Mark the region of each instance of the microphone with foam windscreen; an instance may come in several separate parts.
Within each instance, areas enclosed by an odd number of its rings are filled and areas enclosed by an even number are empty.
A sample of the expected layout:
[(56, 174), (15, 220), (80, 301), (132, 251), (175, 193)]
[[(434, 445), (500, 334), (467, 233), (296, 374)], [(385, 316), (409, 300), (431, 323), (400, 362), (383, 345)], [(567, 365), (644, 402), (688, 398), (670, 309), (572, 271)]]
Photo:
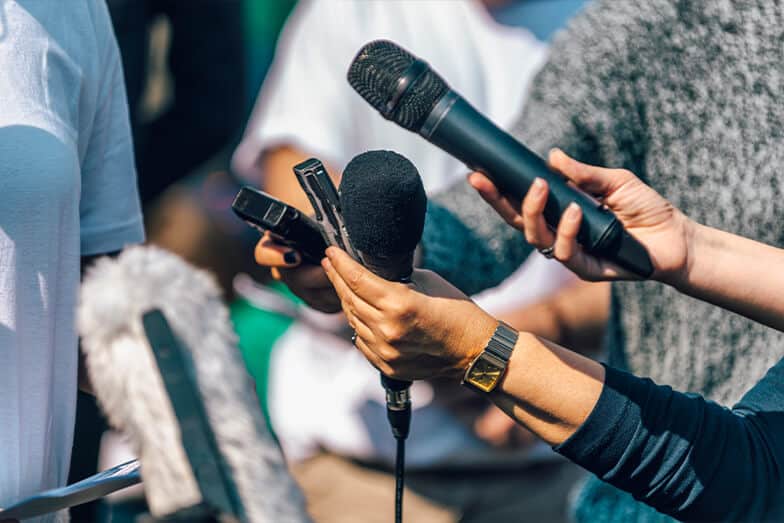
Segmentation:
[(301, 493), (287, 471), (281, 452), (266, 426), (251, 379), (246, 371), (229, 318), (214, 279), (205, 272), (194, 268), (176, 256), (154, 247), (131, 247), (115, 259), (101, 258), (88, 272), (82, 287), (78, 323), (88, 371), (98, 400), (111, 425), (128, 435), (139, 457), (146, 498), (154, 517), (193, 521), (216, 520), (248, 523), (308, 521)]
[[(339, 191), (339, 197), (346, 231), (353, 247), (358, 253), (364, 265), (378, 275), (388, 280), (409, 283), (413, 269), (414, 253), (423, 233), (427, 201), (423, 185), (417, 169), (407, 158), (391, 151), (377, 150), (363, 153), (352, 159), (343, 171)], [(404, 442), (409, 432), (411, 420), (410, 382), (390, 378), (382, 374), (381, 381), (386, 391), (387, 416), (394, 435), (397, 441), (395, 515), (395, 521), (402, 521)]]
[[(414, 252), (423, 232), (427, 201), (423, 185), (417, 169), (408, 159), (392, 151), (378, 150), (363, 153), (352, 159), (343, 171), (339, 191), (340, 201), (346, 230), (353, 246), (359, 253), (365, 266), (380, 276), (391, 281), (408, 282), (412, 273)], [(410, 401), (408, 389), (412, 382), (392, 379), (382, 375), (382, 382), (387, 391), (388, 414), (396, 439), (405, 438), (408, 434), (410, 419)]]
[(638, 241), (626, 232), (613, 213), (584, 193), (571, 186), (560, 176), (549, 170), (545, 161), (510, 135), (499, 128), (450, 88), (446, 82), (423, 61), (390, 41), (378, 40), (366, 44), (352, 61), (347, 75), (349, 83), (363, 98), (386, 118), (411, 131), (416, 132), (432, 143), (463, 162), (472, 170), (483, 172), (508, 196), (521, 199), (537, 177), (545, 179), (550, 187), (544, 215), (548, 224), (555, 229), (563, 212), (572, 201), (579, 204), (583, 214), (578, 240), (586, 251), (613, 261), (640, 276), (647, 277), (654, 271), (648, 252)]

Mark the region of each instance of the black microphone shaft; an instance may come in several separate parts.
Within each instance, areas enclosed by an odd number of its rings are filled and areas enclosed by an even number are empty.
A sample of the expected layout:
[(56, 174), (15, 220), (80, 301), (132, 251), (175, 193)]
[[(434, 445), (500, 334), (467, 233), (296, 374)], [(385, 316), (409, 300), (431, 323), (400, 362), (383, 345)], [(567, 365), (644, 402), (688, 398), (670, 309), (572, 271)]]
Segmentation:
[(587, 251), (613, 260), (625, 268), (645, 277), (654, 271), (646, 249), (626, 232), (612, 212), (582, 192), (567, 184), (564, 178), (550, 170), (544, 160), (507, 133), (499, 128), (455, 92), (450, 90), (438, 103), (418, 132), (432, 143), (465, 163), (470, 169), (482, 172), (494, 182), (503, 194), (522, 199), (538, 176), (549, 184), (549, 194), (544, 213), (545, 219), (552, 228), (556, 227), (563, 212), (570, 203), (575, 202), (581, 207), (583, 218), (577, 239)]
[[(407, 438), (410, 428), (411, 413), (410, 392), (411, 381), (394, 379), (381, 373), (381, 383), (386, 392), (387, 416), (395, 438), (400, 439)], [(413, 252), (382, 260), (377, 260), (370, 256), (362, 256), (366, 267), (377, 275), (389, 281), (404, 283), (410, 283), (413, 270)]]

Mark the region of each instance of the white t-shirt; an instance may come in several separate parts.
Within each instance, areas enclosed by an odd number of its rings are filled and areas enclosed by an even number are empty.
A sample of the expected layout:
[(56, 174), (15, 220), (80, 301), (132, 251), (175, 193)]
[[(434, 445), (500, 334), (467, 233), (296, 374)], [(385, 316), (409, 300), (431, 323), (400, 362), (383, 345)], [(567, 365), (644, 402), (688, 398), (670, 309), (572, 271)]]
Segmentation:
[[(73, 436), (77, 382), (77, 336), (75, 330), (75, 313), (80, 275), (80, 257), (120, 250), (125, 244), (144, 241), (137, 191), (132, 145), (120, 57), (105, 2), (98, 0), (0, 0), (0, 223), (0, 507), (41, 490), (63, 485), (67, 478)], [(55, 521), (55, 515), (41, 521)]]
[(426, 191), (431, 194), (450, 185), (468, 172), (463, 164), (420, 137), (384, 119), (351, 88), (345, 78), (349, 65), (362, 45), (374, 39), (389, 39), (424, 59), (456, 90), (483, 113), (502, 127), (511, 127), (519, 114), (529, 83), (546, 58), (546, 46), (526, 30), (497, 25), (482, 6), (473, 1), (401, 0), (393, 2), (353, 0), (303, 1), (291, 15), (279, 40), (276, 56), (261, 92), (242, 143), (235, 154), (233, 167), (243, 175), (258, 177), (252, 166), (262, 151), (282, 142), (313, 154), (340, 171), (356, 154), (373, 149), (392, 149), (411, 160), (422, 176)]
[[(428, 62), (456, 91), (501, 127), (511, 127), (521, 110), (529, 84), (546, 58), (546, 46), (526, 30), (498, 25), (477, 1), (403, 0), (392, 2), (356, 0), (302, 1), (291, 16), (281, 36), (273, 65), (261, 92), (243, 140), (233, 158), (233, 169), (252, 183), (259, 183), (257, 161), (262, 152), (283, 143), (313, 154), (340, 171), (356, 154), (373, 149), (392, 149), (406, 156), (417, 166), (429, 195), (465, 178), (467, 167), (418, 136), (384, 119), (350, 87), (344, 76), (359, 47), (376, 38), (391, 39)], [(303, 459), (321, 447), (360, 458), (390, 461), (395, 457), (383, 411), (383, 394), (377, 373), (343, 340), (320, 334), (304, 324), (290, 329), (277, 344), (272, 356), (268, 398), (272, 422), (289, 459)], [(416, 384), (412, 394), (416, 411), (407, 450), (407, 464), (416, 467), (484, 456), (487, 462), (487, 445), (477, 439), (467, 427), (430, 403), (426, 384)], [(481, 294), (479, 304), (496, 313), (530, 302), (574, 280), (574, 276), (560, 265), (536, 255), (501, 287)], [(327, 404), (317, 402), (316, 397), (334, 398)]]

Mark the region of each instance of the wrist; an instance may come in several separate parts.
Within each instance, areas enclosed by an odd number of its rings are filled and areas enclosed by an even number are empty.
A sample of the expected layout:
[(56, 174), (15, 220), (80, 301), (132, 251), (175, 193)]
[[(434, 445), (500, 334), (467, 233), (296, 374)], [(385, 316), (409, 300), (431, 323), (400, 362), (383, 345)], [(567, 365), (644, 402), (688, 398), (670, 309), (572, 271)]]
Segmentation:
[(503, 322), (498, 322), (493, 334), (484, 348), (473, 360), (468, 366), (461, 383), (483, 393), (490, 393), (494, 391), (504, 377), (512, 354), (519, 338), (519, 332)]
[(669, 278), (662, 278), (661, 281), (673, 287), (679, 291), (683, 292), (690, 288), (694, 279), (694, 275), (700, 270), (698, 267), (700, 260), (705, 260), (705, 252), (706, 246), (709, 242), (706, 237), (710, 233), (710, 229), (684, 216), (685, 257), (682, 267)]
[[(687, 286), (693, 272), (693, 266), (695, 262), (700, 256), (698, 253), (704, 232), (704, 227), (679, 211), (676, 211), (678, 215), (676, 219), (680, 222), (680, 226), (682, 241), (682, 258), (678, 260), (676, 264), (671, 264), (668, 268), (666, 257), (663, 261), (663, 265), (662, 270), (657, 270), (652, 279), (656, 280), (680, 290), (685, 286)], [(673, 245), (673, 249), (676, 253), (677, 246)]]
[(459, 357), (458, 357), (452, 373), (453, 377), (462, 380), (468, 368), (480, 354), (484, 351), (498, 326), (499, 321), (484, 311), (479, 308), (480, 314), (464, 325), (463, 333), (459, 341)]

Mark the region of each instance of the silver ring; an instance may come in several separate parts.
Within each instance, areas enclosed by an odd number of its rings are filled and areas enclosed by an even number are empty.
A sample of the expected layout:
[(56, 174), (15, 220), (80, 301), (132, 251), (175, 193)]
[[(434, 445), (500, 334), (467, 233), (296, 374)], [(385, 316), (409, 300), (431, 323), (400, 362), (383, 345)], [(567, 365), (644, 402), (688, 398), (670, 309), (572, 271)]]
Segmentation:
[(552, 259), (554, 256), (554, 246), (550, 246), (550, 247), (539, 249), (539, 251), (544, 257), (548, 259)]
[(357, 335), (356, 331), (354, 331), (351, 337), (351, 341), (352, 345), (356, 345)]

